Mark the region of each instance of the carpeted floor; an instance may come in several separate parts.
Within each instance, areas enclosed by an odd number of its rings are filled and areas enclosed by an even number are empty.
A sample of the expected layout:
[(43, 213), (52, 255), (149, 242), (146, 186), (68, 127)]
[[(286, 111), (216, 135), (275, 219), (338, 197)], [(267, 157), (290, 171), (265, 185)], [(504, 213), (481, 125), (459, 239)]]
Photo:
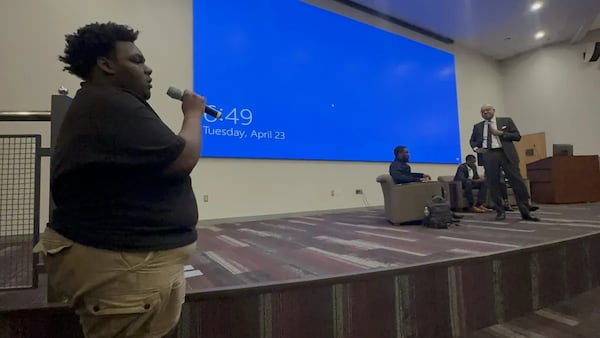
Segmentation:
[[(513, 250), (600, 232), (600, 203), (573, 205), (545, 205), (536, 213), (543, 221), (538, 223), (521, 221), (518, 213), (508, 213), (508, 219), (502, 222), (493, 221), (494, 214), (466, 214), (460, 225), (441, 230), (429, 229), (419, 225), (403, 226), (392, 226), (385, 219), (381, 208), (367, 208), (350, 212), (330, 213), (285, 217), (273, 219), (199, 226), (198, 249), (186, 266), (188, 294), (207, 291), (223, 287), (240, 287), (293, 280), (314, 279), (338, 275), (359, 273), (371, 270), (402, 267)], [(39, 288), (35, 290), (0, 292), (0, 309), (47, 306), (44, 300), (46, 289), (43, 278)], [(1, 279), (11, 283), (30, 280), (29, 272), (15, 266), (18, 261), (0, 266)], [(16, 252), (28, 257), (24, 264), (30, 265), (30, 244), (17, 245), (13, 243), (10, 247), (0, 248), (0, 259), (13, 258)]]
[(600, 337), (600, 288), (596, 288), (570, 299), (550, 307), (541, 309), (523, 316), (501, 324), (497, 324), (470, 334), (468, 338), (499, 338), (504, 337), (527, 338), (593, 338)]
[(493, 221), (495, 213), (466, 214), (459, 225), (446, 229), (430, 229), (419, 225), (405, 226), (392, 226), (385, 220), (382, 209), (367, 209), (350, 212), (222, 224), (199, 227), (198, 249), (188, 264), (188, 292), (197, 292), (216, 287), (249, 285), (296, 279), (320, 278), (335, 275), (419, 264), (517, 249), (600, 232), (600, 203), (573, 205), (545, 205), (535, 214), (543, 220), (539, 223), (522, 221), (518, 212), (507, 213), (508, 218), (502, 222)]

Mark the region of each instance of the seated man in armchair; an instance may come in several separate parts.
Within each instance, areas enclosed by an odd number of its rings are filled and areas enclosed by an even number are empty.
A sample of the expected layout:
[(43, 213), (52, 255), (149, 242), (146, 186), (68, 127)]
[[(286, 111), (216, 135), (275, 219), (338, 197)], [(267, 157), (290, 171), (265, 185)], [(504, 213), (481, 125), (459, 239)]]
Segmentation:
[(399, 184), (415, 182), (428, 182), (432, 179), (429, 175), (421, 173), (413, 173), (410, 166), (408, 165), (409, 159), (409, 152), (406, 146), (398, 146), (394, 148), (395, 159), (390, 165), (389, 172), (393, 179), (396, 184)]
[[(421, 173), (416, 173), (412, 172), (410, 165), (408, 165), (409, 159), (409, 152), (406, 146), (397, 146), (394, 149), (395, 160), (389, 165), (389, 173), (393, 179), (396, 184), (400, 184), (416, 182), (430, 182), (431, 179), (430, 175)], [(458, 215), (453, 212), (453, 217), (456, 221), (464, 216)]]
[[(476, 159), (474, 155), (467, 155), (465, 159), (465, 163), (460, 164), (457, 169), (454, 179), (454, 181), (458, 181), (462, 182), (463, 192), (468, 204), (467, 210), (471, 212), (478, 212), (482, 213), (492, 211), (483, 205), (485, 203), (487, 195), (487, 186), (484, 178), (479, 176), (477, 170)], [(473, 189), (479, 189), (476, 203), (474, 202)]]

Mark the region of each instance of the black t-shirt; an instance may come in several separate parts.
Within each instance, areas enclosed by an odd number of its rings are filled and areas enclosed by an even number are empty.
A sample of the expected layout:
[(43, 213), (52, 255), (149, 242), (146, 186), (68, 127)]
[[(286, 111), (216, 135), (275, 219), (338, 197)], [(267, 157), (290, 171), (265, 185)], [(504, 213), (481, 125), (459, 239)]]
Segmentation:
[(197, 236), (195, 228), (198, 217), (196, 200), (192, 190), (190, 177), (169, 177), (164, 174), (169, 165), (174, 162), (183, 150), (185, 141), (166, 126), (146, 101), (127, 91), (112, 87), (99, 87), (84, 83), (72, 101), (60, 130), (52, 158), (51, 191), (56, 206), (49, 226), (64, 236), (78, 243), (102, 249), (131, 251), (164, 250), (180, 247), (194, 242)]

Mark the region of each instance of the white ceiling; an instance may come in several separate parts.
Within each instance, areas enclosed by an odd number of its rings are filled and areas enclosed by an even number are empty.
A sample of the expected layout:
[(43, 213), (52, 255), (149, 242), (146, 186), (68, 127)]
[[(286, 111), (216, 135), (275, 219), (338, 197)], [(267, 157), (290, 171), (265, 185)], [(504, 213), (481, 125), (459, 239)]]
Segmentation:
[[(545, 0), (542, 8), (536, 12), (530, 12), (529, 8), (534, 0), (352, 0), (340, 2), (352, 2), (451, 39), (456, 43), (495, 58), (501, 60), (546, 44), (568, 41), (575, 43), (585, 36), (588, 31), (600, 28), (600, 0)], [(538, 41), (533, 37), (538, 30), (545, 30), (546, 36)]]

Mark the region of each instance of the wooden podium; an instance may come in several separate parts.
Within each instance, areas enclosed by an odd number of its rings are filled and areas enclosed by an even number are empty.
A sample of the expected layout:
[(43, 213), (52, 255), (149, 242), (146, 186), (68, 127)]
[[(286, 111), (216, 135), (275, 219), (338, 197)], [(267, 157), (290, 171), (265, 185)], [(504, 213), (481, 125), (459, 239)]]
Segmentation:
[(576, 203), (600, 201), (600, 170), (599, 157), (597, 156), (557, 156), (549, 157), (527, 164), (527, 175), (530, 181), (531, 195), (531, 199), (537, 203), (548, 203), (552, 204), (567, 203)]

